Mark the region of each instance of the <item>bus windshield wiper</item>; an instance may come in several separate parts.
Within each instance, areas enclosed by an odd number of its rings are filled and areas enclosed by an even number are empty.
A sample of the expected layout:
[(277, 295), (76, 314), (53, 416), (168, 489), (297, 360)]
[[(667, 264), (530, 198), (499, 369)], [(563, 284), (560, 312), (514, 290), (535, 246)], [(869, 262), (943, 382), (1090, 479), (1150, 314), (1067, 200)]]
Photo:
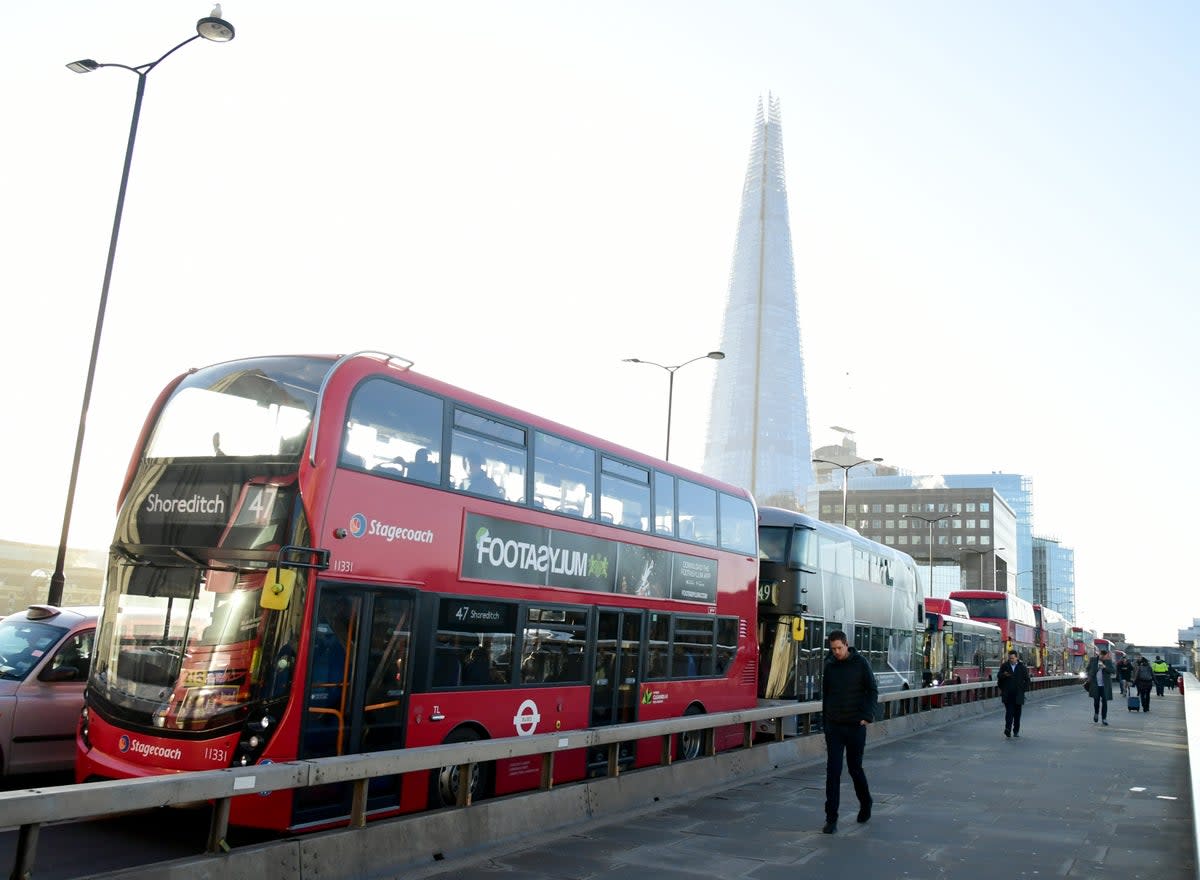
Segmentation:
[(114, 544), (111, 548), (127, 562), (131, 564), (143, 566), (152, 564), (145, 557), (137, 555), (125, 547), (119, 544)]

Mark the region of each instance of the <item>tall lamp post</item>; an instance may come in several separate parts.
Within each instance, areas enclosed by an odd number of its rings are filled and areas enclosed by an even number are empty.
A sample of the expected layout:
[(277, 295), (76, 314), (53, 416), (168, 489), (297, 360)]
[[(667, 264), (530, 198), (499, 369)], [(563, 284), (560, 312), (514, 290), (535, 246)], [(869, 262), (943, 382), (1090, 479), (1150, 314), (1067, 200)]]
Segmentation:
[(882, 457), (877, 457), (872, 459), (865, 459), (846, 464), (830, 460), (818, 459), (811, 459), (815, 463), (822, 463), (841, 468), (843, 472), (842, 489), (842, 511), (843, 513), (842, 524), (847, 526), (848, 473), (851, 469), (862, 464), (877, 463), (884, 461)]
[(725, 354), (721, 351), (711, 351), (705, 354), (695, 357), (680, 364), (669, 366), (637, 358), (625, 358), (623, 362), (652, 365), (668, 371), (669, 379), (666, 437), (666, 447), (664, 459), (669, 461), (674, 375), (676, 371), (689, 364), (703, 359), (724, 360)]
[[(979, 574), (980, 585), (979, 590), (987, 589), (984, 585), (984, 558), (990, 552), (997, 552), (1008, 548), (1002, 547), (989, 548), (981, 550), (963, 546), (962, 551), (976, 554), (979, 558), (980, 576)], [(995, 587), (995, 566), (993, 566), (993, 590)]]
[(65, 579), (65, 560), (69, 530), (88, 413), (120, 227), (147, 75), (161, 62), (188, 43), (201, 38), (215, 42), (228, 42), (234, 38), (234, 27), (222, 18), (219, 4), (210, 16), (202, 18), (196, 23), (196, 34), (181, 42), (154, 61), (135, 66), (113, 63), (99, 63), (88, 58), (67, 64), (68, 69), (78, 73), (88, 73), (107, 66), (129, 70), (139, 78), (112, 228), (79, 419), (75, 447), (55, 568), (50, 581), (47, 602), (52, 605), (61, 604)]
[(929, 544), (928, 558), (930, 571), (929, 578), (929, 594), (931, 598), (933, 594), (933, 530), (934, 524), (959, 515), (959, 514), (950, 513), (934, 518), (928, 518), (919, 514), (909, 513), (907, 518), (914, 518), (922, 521), (928, 524)]

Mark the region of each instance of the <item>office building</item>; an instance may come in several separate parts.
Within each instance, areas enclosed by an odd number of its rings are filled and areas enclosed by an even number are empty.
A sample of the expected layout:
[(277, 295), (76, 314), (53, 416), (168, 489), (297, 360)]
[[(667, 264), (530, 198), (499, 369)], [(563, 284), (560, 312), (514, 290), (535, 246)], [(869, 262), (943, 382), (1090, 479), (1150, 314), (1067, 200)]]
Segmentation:
[(1055, 538), (1032, 536), (1032, 602), (1055, 609), (1070, 621), (1075, 619), (1074, 550), (1064, 546)]
[[(1012, 567), (1016, 559), (1017, 529), (1016, 514), (999, 493), (991, 488), (946, 488), (856, 489), (852, 480), (848, 490), (846, 524), (868, 538), (911, 554), (922, 572), (928, 596), (945, 597), (953, 590), (978, 589), (1015, 591), (1015, 576)], [(842, 522), (842, 491), (830, 489), (819, 492), (819, 515), (823, 521)]]

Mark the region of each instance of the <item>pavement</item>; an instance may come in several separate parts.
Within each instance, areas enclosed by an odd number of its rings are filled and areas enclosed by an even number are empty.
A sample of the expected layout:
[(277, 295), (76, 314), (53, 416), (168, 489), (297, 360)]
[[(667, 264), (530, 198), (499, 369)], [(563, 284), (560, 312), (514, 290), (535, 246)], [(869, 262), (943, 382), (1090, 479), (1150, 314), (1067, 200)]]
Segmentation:
[(842, 815), (835, 834), (823, 835), (824, 761), (793, 766), (720, 791), (662, 801), (660, 807), (511, 843), (505, 848), (445, 859), (437, 865), (403, 872), (404, 880), (496, 876), (511, 880), (626, 880), (630, 878), (794, 880), (817, 877), (1008, 880), (1051, 877), (1135, 880), (1196, 880), (1196, 843), (1183, 696), (1172, 691), (1151, 699), (1151, 713), (1128, 712), (1123, 696), (1109, 704), (1109, 727), (1092, 722), (1092, 702), (1080, 687), (1051, 690), (1025, 708), (1020, 739), (1004, 738), (1002, 708), (915, 735), (868, 746), (865, 767), (875, 802), (869, 823), (855, 823), (857, 803), (847, 775), (843, 774)]

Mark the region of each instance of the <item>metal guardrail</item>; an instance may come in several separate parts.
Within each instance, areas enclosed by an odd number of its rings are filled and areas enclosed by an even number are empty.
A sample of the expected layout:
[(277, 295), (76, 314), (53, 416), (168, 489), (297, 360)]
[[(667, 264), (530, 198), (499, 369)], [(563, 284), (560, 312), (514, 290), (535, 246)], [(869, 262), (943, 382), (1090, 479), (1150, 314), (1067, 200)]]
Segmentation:
[[(634, 740), (661, 738), (660, 765), (672, 763), (671, 740), (680, 733), (703, 731), (703, 755), (714, 755), (716, 729), (739, 725), (743, 727), (743, 748), (753, 748), (766, 725), (776, 742), (784, 739), (788, 719), (795, 717), (800, 735), (812, 733), (821, 708), (820, 701), (774, 704), (751, 709), (562, 732), (216, 770), (196, 771), (143, 778), (0, 792), (0, 828), (20, 828), (11, 880), (31, 880), (39, 829), (43, 824), (79, 821), (157, 808), (211, 802), (214, 807), (205, 852), (224, 852), (232, 799), (252, 794), (336, 783), (354, 784), (350, 827), (362, 827), (366, 821), (367, 788), (371, 778), (460, 766), (458, 806), (470, 806), (468, 786), (471, 765), (509, 758), (541, 756), (541, 790), (552, 789), (555, 754), (572, 749), (606, 748), (609, 777), (620, 774), (619, 746)], [(889, 693), (879, 697), (881, 721), (997, 696), (993, 681)], [(1034, 690), (1079, 682), (1077, 675), (1033, 679)]]

